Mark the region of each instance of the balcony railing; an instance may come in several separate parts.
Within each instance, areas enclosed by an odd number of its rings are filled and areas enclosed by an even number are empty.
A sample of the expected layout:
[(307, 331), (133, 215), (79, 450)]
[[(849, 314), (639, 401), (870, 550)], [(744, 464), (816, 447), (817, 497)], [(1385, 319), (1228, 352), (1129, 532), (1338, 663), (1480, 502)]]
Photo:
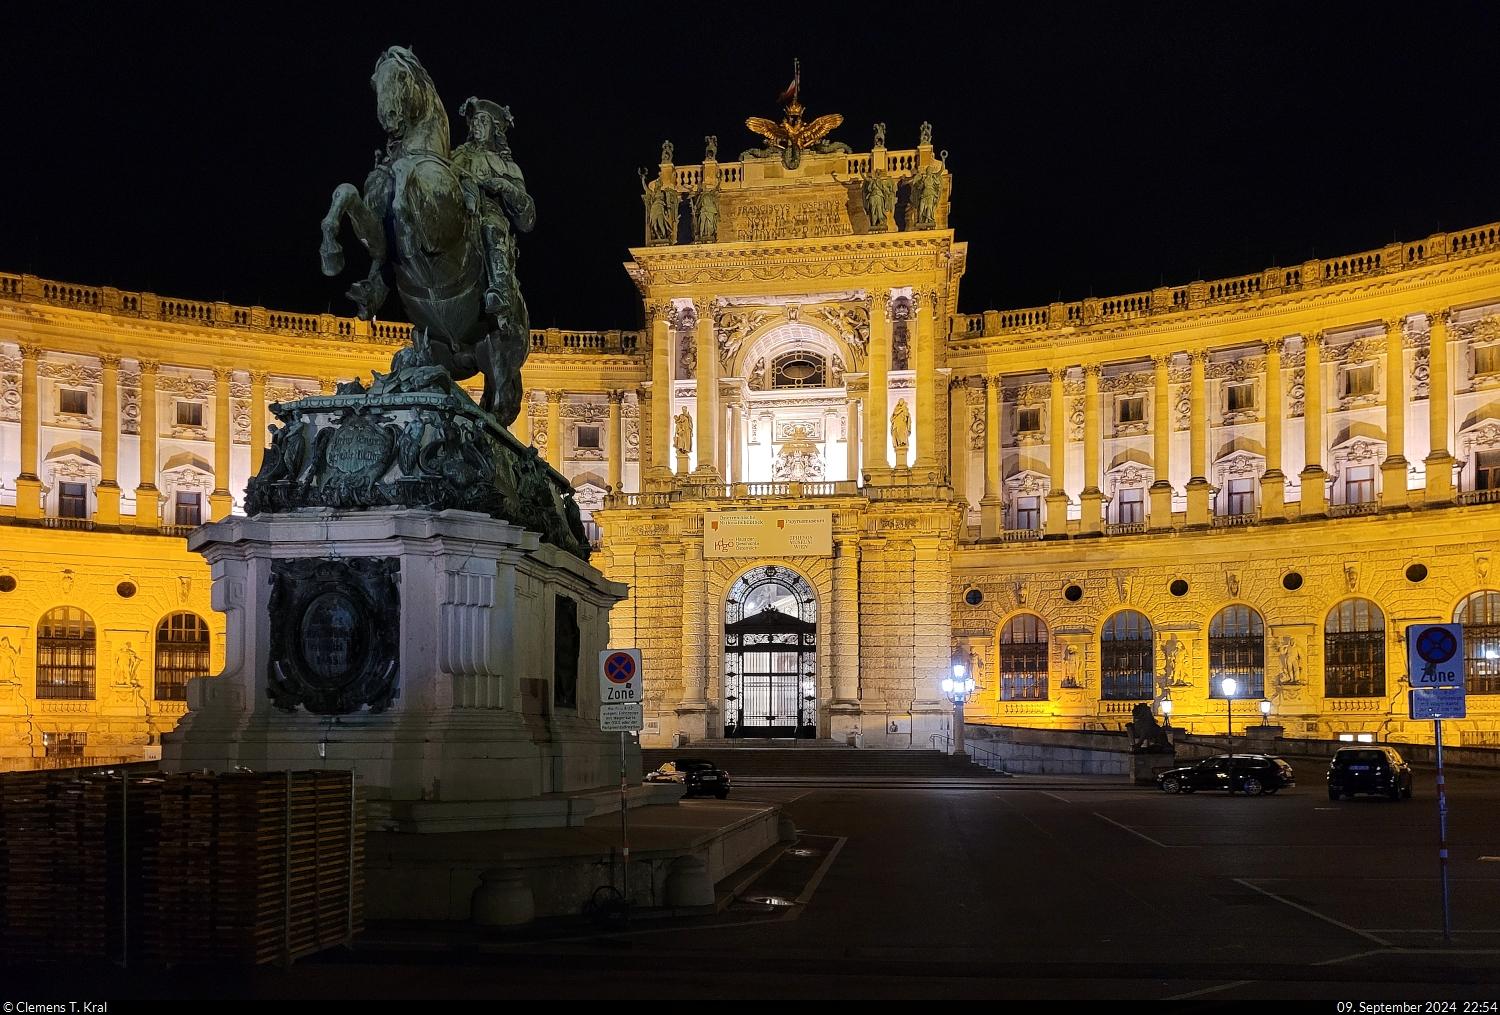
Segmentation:
[(1467, 506), (1481, 504), (1500, 503), (1500, 488), (1493, 489), (1464, 491), (1458, 494), (1457, 499), (1459, 504)]
[(1022, 542), (1039, 541), (1044, 533), (1039, 529), (1008, 529), (1001, 532), (1000, 537), (1002, 542)]
[(1378, 514), (1379, 504), (1375, 501), (1365, 501), (1356, 503), (1331, 505), (1328, 511), (1330, 517), (1348, 517)]
[(1217, 529), (1233, 528), (1250, 526), (1256, 523), (1258, 517), (1251, 513), (1216, 515), (1211, 518), (1211, 527)]
[(1149, 524), (1143, 520), (1139, 522), (1132, 522), (1105, 524), (1104, 531), (1107, 536), (1122, 536), (1146, 533)]
[(42, 519), (44, 528), (89, 531), (95, 529), (95, 523), (92, 519), (50, 516), (46, 516)]

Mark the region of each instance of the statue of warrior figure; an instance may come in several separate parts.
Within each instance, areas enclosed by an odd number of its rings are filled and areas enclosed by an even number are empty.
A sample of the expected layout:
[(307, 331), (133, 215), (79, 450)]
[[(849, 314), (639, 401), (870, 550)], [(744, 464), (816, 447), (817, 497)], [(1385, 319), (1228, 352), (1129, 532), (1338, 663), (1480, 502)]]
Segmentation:
[(692, 191), (690, 201), (695, 243), (711, 243), (717, 241), (720, 188), (717, 182), (711, 187), (700, 185)]
[[(535, 205), (526, 190), (521, 170), (512, 158), (505, 133), (515, 125), (509, 109), (491, 101), (469, 97), (458, 110), (467, 119), (470, 139), (452, 153), (453, 165), (472, 179), (475, 189), (468, 195), (479, 215), (489, 284), (484, 295), (484, 309), (495, 317), (502, 328), (517, 317), (515, 305), (522, 300), (514, 272), (517, 250), (512, 229), (528, 233), (535, 225)], [(529, 331), (529, 319), (522, 304), (518, 312), (524, 327)]]
[(930, 165), (912, 175), (910, 182), (909, 208), (913, 212), (912, 221), (908, 228), (919, 230), (927, 230), (936, 228), (936, 217), (941, 191), (941, 171)]
[(678, 211), (680, 195), (675, 189), (663, 186), (659, 179), (648, 179), (646, 170), (638, 170), (644, 190), (642, 198), (646, 208), (648, 243), (676, 243)]
[(877, 168), (863, 180), (861, 188), (862, 201), (871, 231), (886, 231), (888, 227), (889, 215), (895, 202), (896, 192), (896, 181), (883, 170)]

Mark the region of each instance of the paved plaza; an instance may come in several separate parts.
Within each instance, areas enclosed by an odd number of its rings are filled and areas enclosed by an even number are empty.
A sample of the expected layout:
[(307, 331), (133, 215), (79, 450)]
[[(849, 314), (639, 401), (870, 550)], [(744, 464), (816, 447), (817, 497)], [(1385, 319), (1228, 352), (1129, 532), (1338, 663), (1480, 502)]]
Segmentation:
[(739, 893), (715, 915), (637, 920), (610, 932), (578, 919), (543, 921), (519, 932), (477, 931), (463, 924), (370, 924), (353, 952), (333, 951), (290, 969), (219, 970), (28, 969), (21, 978), (40, 992), (62, 988), (110, 997), (206, 996), (367, 998), (662, 997), (1288, 998), (1403, 999), (1494, 998), (1500, 990), (1500, 861), (1500, 780), (1450, 775), (1454, 942), (1440, 939), (1434, 777), (1419, 771), (1414, 801), (1328, 801), (1320, 772), (1305, 771), (1297, 788), (1257, 799), (1210, 794), (1170, 796), (1101, 779), (1049, 777), (1001, 779), (967, 788), (752, 787), (736, 795), (782, 801), (801, 832), (719, 887)]

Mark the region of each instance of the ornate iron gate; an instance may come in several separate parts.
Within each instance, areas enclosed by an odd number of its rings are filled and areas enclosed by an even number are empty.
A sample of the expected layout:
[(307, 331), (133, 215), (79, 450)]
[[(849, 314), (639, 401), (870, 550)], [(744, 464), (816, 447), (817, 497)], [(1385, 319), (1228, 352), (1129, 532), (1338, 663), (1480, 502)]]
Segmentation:
[(727, 603), (725, 633), (725, 737), (814, 737), (816, 733), (816, 648), (815, 595), (805, 579), (789, 569), (767, 566), (754, 569), (737, 580)]

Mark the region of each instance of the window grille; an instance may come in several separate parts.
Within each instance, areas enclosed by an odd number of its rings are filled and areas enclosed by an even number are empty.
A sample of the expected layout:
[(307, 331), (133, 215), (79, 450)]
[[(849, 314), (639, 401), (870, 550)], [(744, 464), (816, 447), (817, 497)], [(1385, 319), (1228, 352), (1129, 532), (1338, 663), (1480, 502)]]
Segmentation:
[(1468, 693), (1485, 694), (1500, 693), (1500, 592), (1487, 590), (1473, 593), (1460, 603), (1454, 613), (1454, 622), (1463, 625), (1465, 660), (1466, 686)]
[(600, 449), (600, 427), (580, 425), (577, 429), (576, 446), (580, 449)]
[(1377, 605), (1366, 599), (1355, 598), (1343, 601), (1330, 612), (1325, 623), (1325, 697), (1382, 697), (1385, 693), (1385, 635), (1383, 614)]
[(817, 729), (816, 694), (816, 596), (806, 579), (795, 571), (772, 564), (752, 569), (735, 582), (727, 596), (724, 633), (726, 737), (813, 737)]
[(1148, 700), (1154, 697), (1154, 634), (1150, 620), (1136, 611), (1124, 610), (1107, 619), (1101, 631), (1101, 699), (1106, 700)]
[(160, 700), (186, 700), (186, 682), (192, 678), (208, 676), (210, 663), (209, 630), (206, 622), (196, 614), (178, 611), (160, 621), (156, 631), (155, 660), (155, 699)]
[(1223, 609), (1211, 619), (1209, 630), (1210, 697), (1224, 698), (1222, 683), (1226, 677), (1235, 679), (1237, 684), (1236, 698), (1262, 698), (1265, 692), (1264, 670), (1265, 644), (1263, 619), (1257, 611), (1245, 605), (1233, 605)]
[(87, 742), (87, 732), (43, 732), (44, 755), (49, 758), (82, 758)]
[(1049, 647), (1048, 630), (1041, 618), (1030, 614), (1022, 614), (1008, 620), (1002, 628), (999, 661), (1002, 700), (1044, 700), (1048, 698), (1048, 667)]
[(823, 387), (826, 383), (826, 363), (822, 356), (813, 353), (793, 350), (776, 356), (772, 361), (772, 388), (806, 388)]
[(66, 518), (88, 518), (87, 501), (87, 485), (82, 483), (74, 483), (62, 482), (59, 487), (58, 516)]
[(93, 699), (95, 695), (96, 661), (96, 637), (94, 623), (89, 615), (74, 607), (59, 607), (45, 614), (38, 625), (36, 691), (37, 698), (56, 699)]

